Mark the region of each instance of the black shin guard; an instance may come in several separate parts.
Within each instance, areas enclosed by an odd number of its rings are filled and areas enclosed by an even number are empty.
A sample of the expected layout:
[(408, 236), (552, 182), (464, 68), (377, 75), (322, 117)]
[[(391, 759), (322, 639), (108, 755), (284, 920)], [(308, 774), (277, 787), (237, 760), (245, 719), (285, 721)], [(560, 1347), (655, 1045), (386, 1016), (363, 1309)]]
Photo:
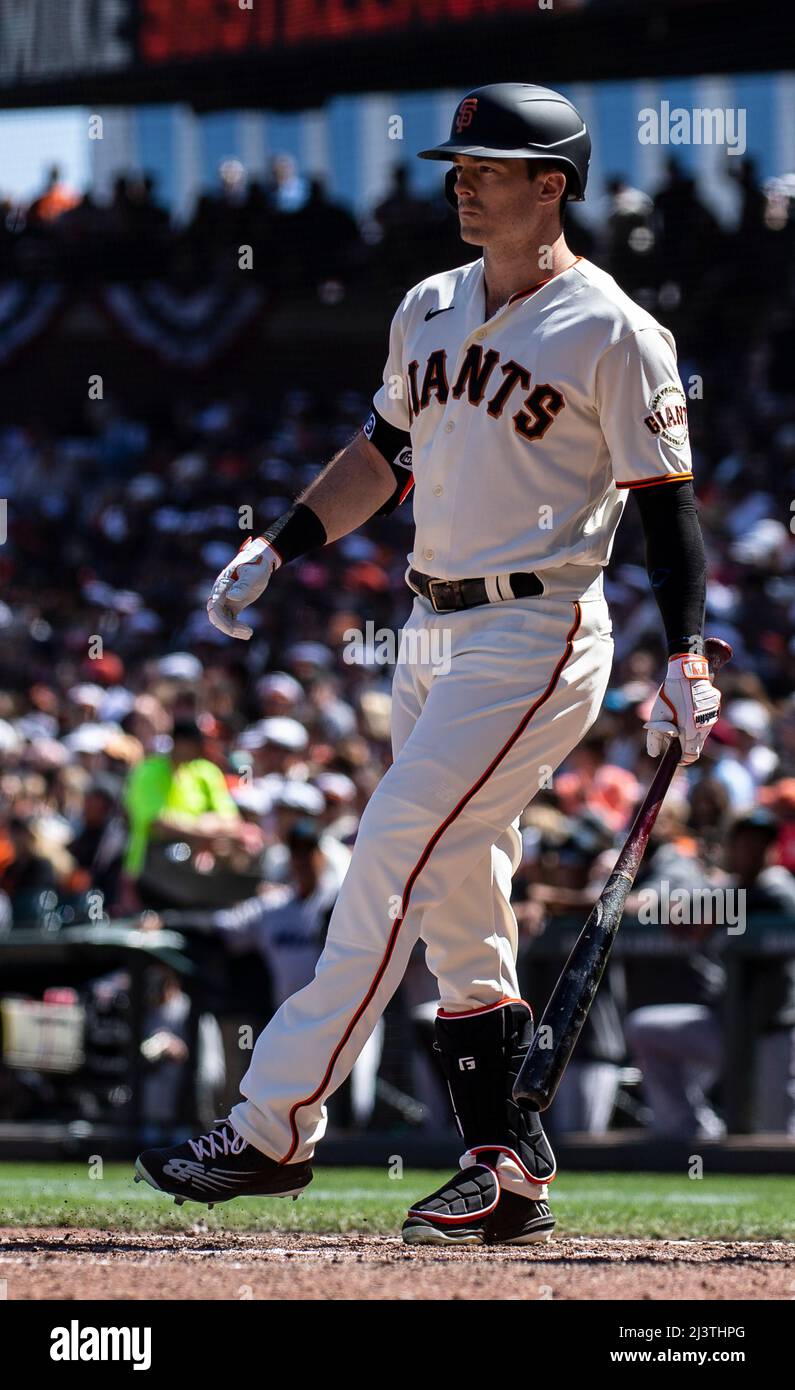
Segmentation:
[(512, 1002), (501, 1007), (458, 1017), (437, 1017), (435, 1025), (436, 1045), (450, 1090), (456, 1122), (469, 1151), (480, 1162), (495, 1163), (500, 1152), (515, 1158), (526, 1177), (539, 1183), (549, 1181), (555, 1175), (555, 1158), (543, 1130), (539, 1113), (519, 1105), (512, 1099), (512, 1087), (533, 1035), (533, 1020), (529, 1005)]

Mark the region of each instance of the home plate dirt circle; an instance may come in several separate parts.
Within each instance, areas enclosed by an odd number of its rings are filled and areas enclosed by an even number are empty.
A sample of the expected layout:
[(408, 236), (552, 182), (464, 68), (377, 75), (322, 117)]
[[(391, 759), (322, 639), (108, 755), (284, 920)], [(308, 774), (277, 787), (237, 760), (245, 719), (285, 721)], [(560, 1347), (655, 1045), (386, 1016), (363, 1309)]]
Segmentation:
[(159, 1299), (358, 1300), (599, 1300), (792, 1299), (795, 1295), (795, 1241), (746, 1241), (633, 1240), (610, 1238), (561, 1238), (543, 1246), (500, 1249), (446, 1249), (406, 1246), (396, 1237), (269, 1232), (247, 1233), (207, 1231), (199, 1225), (186, 1233), (147, 1233), (64, 1228), (8, 1228), (0, 1230), (0, 1280), (6, 1281), (8, 1299), (151, 1299), (155, 1270)]

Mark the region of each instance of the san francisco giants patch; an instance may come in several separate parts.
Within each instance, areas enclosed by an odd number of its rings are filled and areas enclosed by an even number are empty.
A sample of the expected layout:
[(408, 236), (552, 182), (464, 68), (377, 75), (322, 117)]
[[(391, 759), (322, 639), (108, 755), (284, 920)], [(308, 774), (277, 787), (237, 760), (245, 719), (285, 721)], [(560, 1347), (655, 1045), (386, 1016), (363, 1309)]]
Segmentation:
[(686, 398), (680, 382), (668, 382), (657, 388), (652, 395), (649, 404), (650, 414), (644, 418), (644, 423), (653, 435), (658, 436), (672, 447), (678, 449), (684, 448), (688, 439), (688, 426)]

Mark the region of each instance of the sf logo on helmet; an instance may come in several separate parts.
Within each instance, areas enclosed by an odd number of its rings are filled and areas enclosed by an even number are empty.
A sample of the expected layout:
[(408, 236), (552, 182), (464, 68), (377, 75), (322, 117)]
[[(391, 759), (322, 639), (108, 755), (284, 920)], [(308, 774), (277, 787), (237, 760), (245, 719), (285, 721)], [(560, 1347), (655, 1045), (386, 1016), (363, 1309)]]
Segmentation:
[(468, 97), (463, 100), (458, 109), (455, 125), (456, 132), (459, 133), (470, 125), (477, 109), (478, 101), (477, 97)]

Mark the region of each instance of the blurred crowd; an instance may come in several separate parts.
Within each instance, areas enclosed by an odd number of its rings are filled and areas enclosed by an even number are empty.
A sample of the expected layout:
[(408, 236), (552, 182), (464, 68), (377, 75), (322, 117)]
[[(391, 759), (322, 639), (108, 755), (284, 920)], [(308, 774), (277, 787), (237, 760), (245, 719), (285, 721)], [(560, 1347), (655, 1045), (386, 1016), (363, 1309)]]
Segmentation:
[[(269, 995), (257, 1018), (311, 976), (363, 808), (390, 759), (390, 675), (378, 631), (399, 629), (411, 609), (403, 572), (412, 534), (411, 504), (283, 570), (251, 615), (252, 642), (235, 644), (209, 625), (204, 607), (213, 578), (251, 531), (258, 533), (365, 421), (387, 345), (373, 342), (374, 379), (333, 393), (296, 387), (269, 404), (232, 394), (199, 402), (177, 389), (168, 412), (140, 419), (119, 398), (93, 402), (83, 430), (58, 435), (42, 416), (0, 426), (0, 495), (9, 499), (0, 606), (0, 928), (5, 933), (140, 918), (151, 932), (171, 923), (210, 938), (220, 953), (263, 964)], [(646, 893), (693, 896), (705, 886), (742, 907), (743, 923), (764, 919), (782, 938), (753, 974), (753, 1128), (795, 1133), (795, 542), (791, 528), (795, 491), (793, 189), (760, 190), (747, 163), (739, 177), (743, 213), (733, 233), (725, 232), (673, 160), (654, 200), (615, 178), (600, 238), (576, 227), (571, 238), (675, 330), (690, 408), (695, 477), (709, 561), (707, 631), (731, 642), (735, 659), (720, 677), (724, 709), (697, 765), (678, 773), (627, 911), (641, 916)], [(653, 774), (642, 727), (665, 668), (660, 620), (646, 573), (635, 503), (630, 499), (606, 578), (617, 646), (610, 689), (598, 724), (526, 810), (515, 894), (526, 996), (539, 1012), (567, 952), (555, 945), (561, 923), (580, 923), (604, 881), (640, 794)], [(647, 1125), (659, 1136), (720, 1137), (726, 1125), (726, 1063), (735, 1026), (725, 923), (685, 916), (646, 927), (675, 945), (669, 954), (619, 961), (607, 980), (550, 1119), (552, 1129), (599, 1132), (622, 1122)], [(285, 238), (283, 219), (305, 218), (306, 237), (325, 239), (330, 257), (395, 257), (387, 274), (422, 276), (421, 246), (432, 242), (437, 264), (447, 213), (412, 195), (403, 172), (364, 230), (341, 208), (325, 226), (311, 183), (285, 164), (264, 190), (227, 168), (221, 192), (202, 201), (189, 228), (173, 232), (148, 183), (120, 182), (110, 210), (69, 198), (56, 177), (17, 228), (6, 218), (4, 253), (18, 256), (29, 239), (54, 247), (112, 233), (115, 244), (165, 241), (223, 252), (227, 235), (245, 239), (253, 218), (306, 266), (307, 242)], [(434, 984), (419, 953), (409, 969), (401, 1000), (415, 1051), (408, 1071), (380, 1077), (381, 1093), (432, 1127), (449, 1124), (430, 1046)], [(186, 1036), (154, 1010), (148, 1054), (154, 1070), (183, 1065)], [(361, 1124), (373, 1113), (383, 1041), (379, 1033), (355, 1080), (351, 1114)], [(230, 1049), (220, 1045), (219, 1075), (231, 1075)], [(230, 1001), (226, 1023), (254, 1016)], [(170, 1113), (162, 1094), (152, 1113)]]
[[(303, 173), (290, 154), (276, 154), (263, 172), (251, 172), (235, 157), (221, 161), (214, 186), (200, 192), (189, 219), (173, 219), (158, 196), (157, 177), (150, 173), (118, 173), (107, 199), (69, 189), (56, 165), (50, 169), (40, 194), (26, 205), (0, 193), (0, 275), (89, 284), (99, 279), (164, 280), (184, 289), (239, 277), (241, 248), (251, 248), (246, 272), (277, 296), (313, 292), (342, 297), (352, 285), (375, 292), (381, 287), (408, 286), (424, 276), (472, 257), (457, 237), (457, 220), (444, 195), (443, 168), (433, 195), (414, 189), (410, 164), (395, 163), (385, 194), (360, 216), (332, 196), (322, 175)], [(567, 210), (567, 236), (574, 250), (603, 264), (631, 294), (655, 298), (674, 330), (692, 329), (693, 343), (712, 342), (719, 325), (739, 330), (755, 322), (766, 296), (776, 295), (785, 281), (792, 294), (795, 170), (761, 181), (753, 157), (726, 158), (721, 217), (675, 155), (667, 157), (659, 186), (652, 193), (642, 192), (617, 173), (607, 176), (602, 191), (588, 190), (598, 220), (585, 220), (575, 204)]]
[(241, 247), (249, 247), (252, 277), (274, 290), (301, 290), (330, 281), (378, 280), (383, 272), (401, 273), (428, 258), (449, 258), (457, 243), (451, 211), (440, 188), (437, 197), (425, 200), (411, 192), (406, 166), (396, 166), (388, 194), (361, 220), (330, 195), (322, 177), (301, 174), (290, 154), (275, 155), (263, 176), (250, 175), (238, 159), (225, 159), (219, 166), (216, 188), (200, 193), (189, 221), (174, 222), (157, 197), (157, 180), (153, 174), (118, 173), (109, 198), (99, 201), (90, 191), (79, 195), (65, 184), (57, 166), (52, 166), (41, 194), (25, 206), (0, 197), (0, 264), (3, 274), (84, 283), (107, 277), (134, 281), (154, 277), (185, 286), (202, 286), (212, 279), (238, 276)]

